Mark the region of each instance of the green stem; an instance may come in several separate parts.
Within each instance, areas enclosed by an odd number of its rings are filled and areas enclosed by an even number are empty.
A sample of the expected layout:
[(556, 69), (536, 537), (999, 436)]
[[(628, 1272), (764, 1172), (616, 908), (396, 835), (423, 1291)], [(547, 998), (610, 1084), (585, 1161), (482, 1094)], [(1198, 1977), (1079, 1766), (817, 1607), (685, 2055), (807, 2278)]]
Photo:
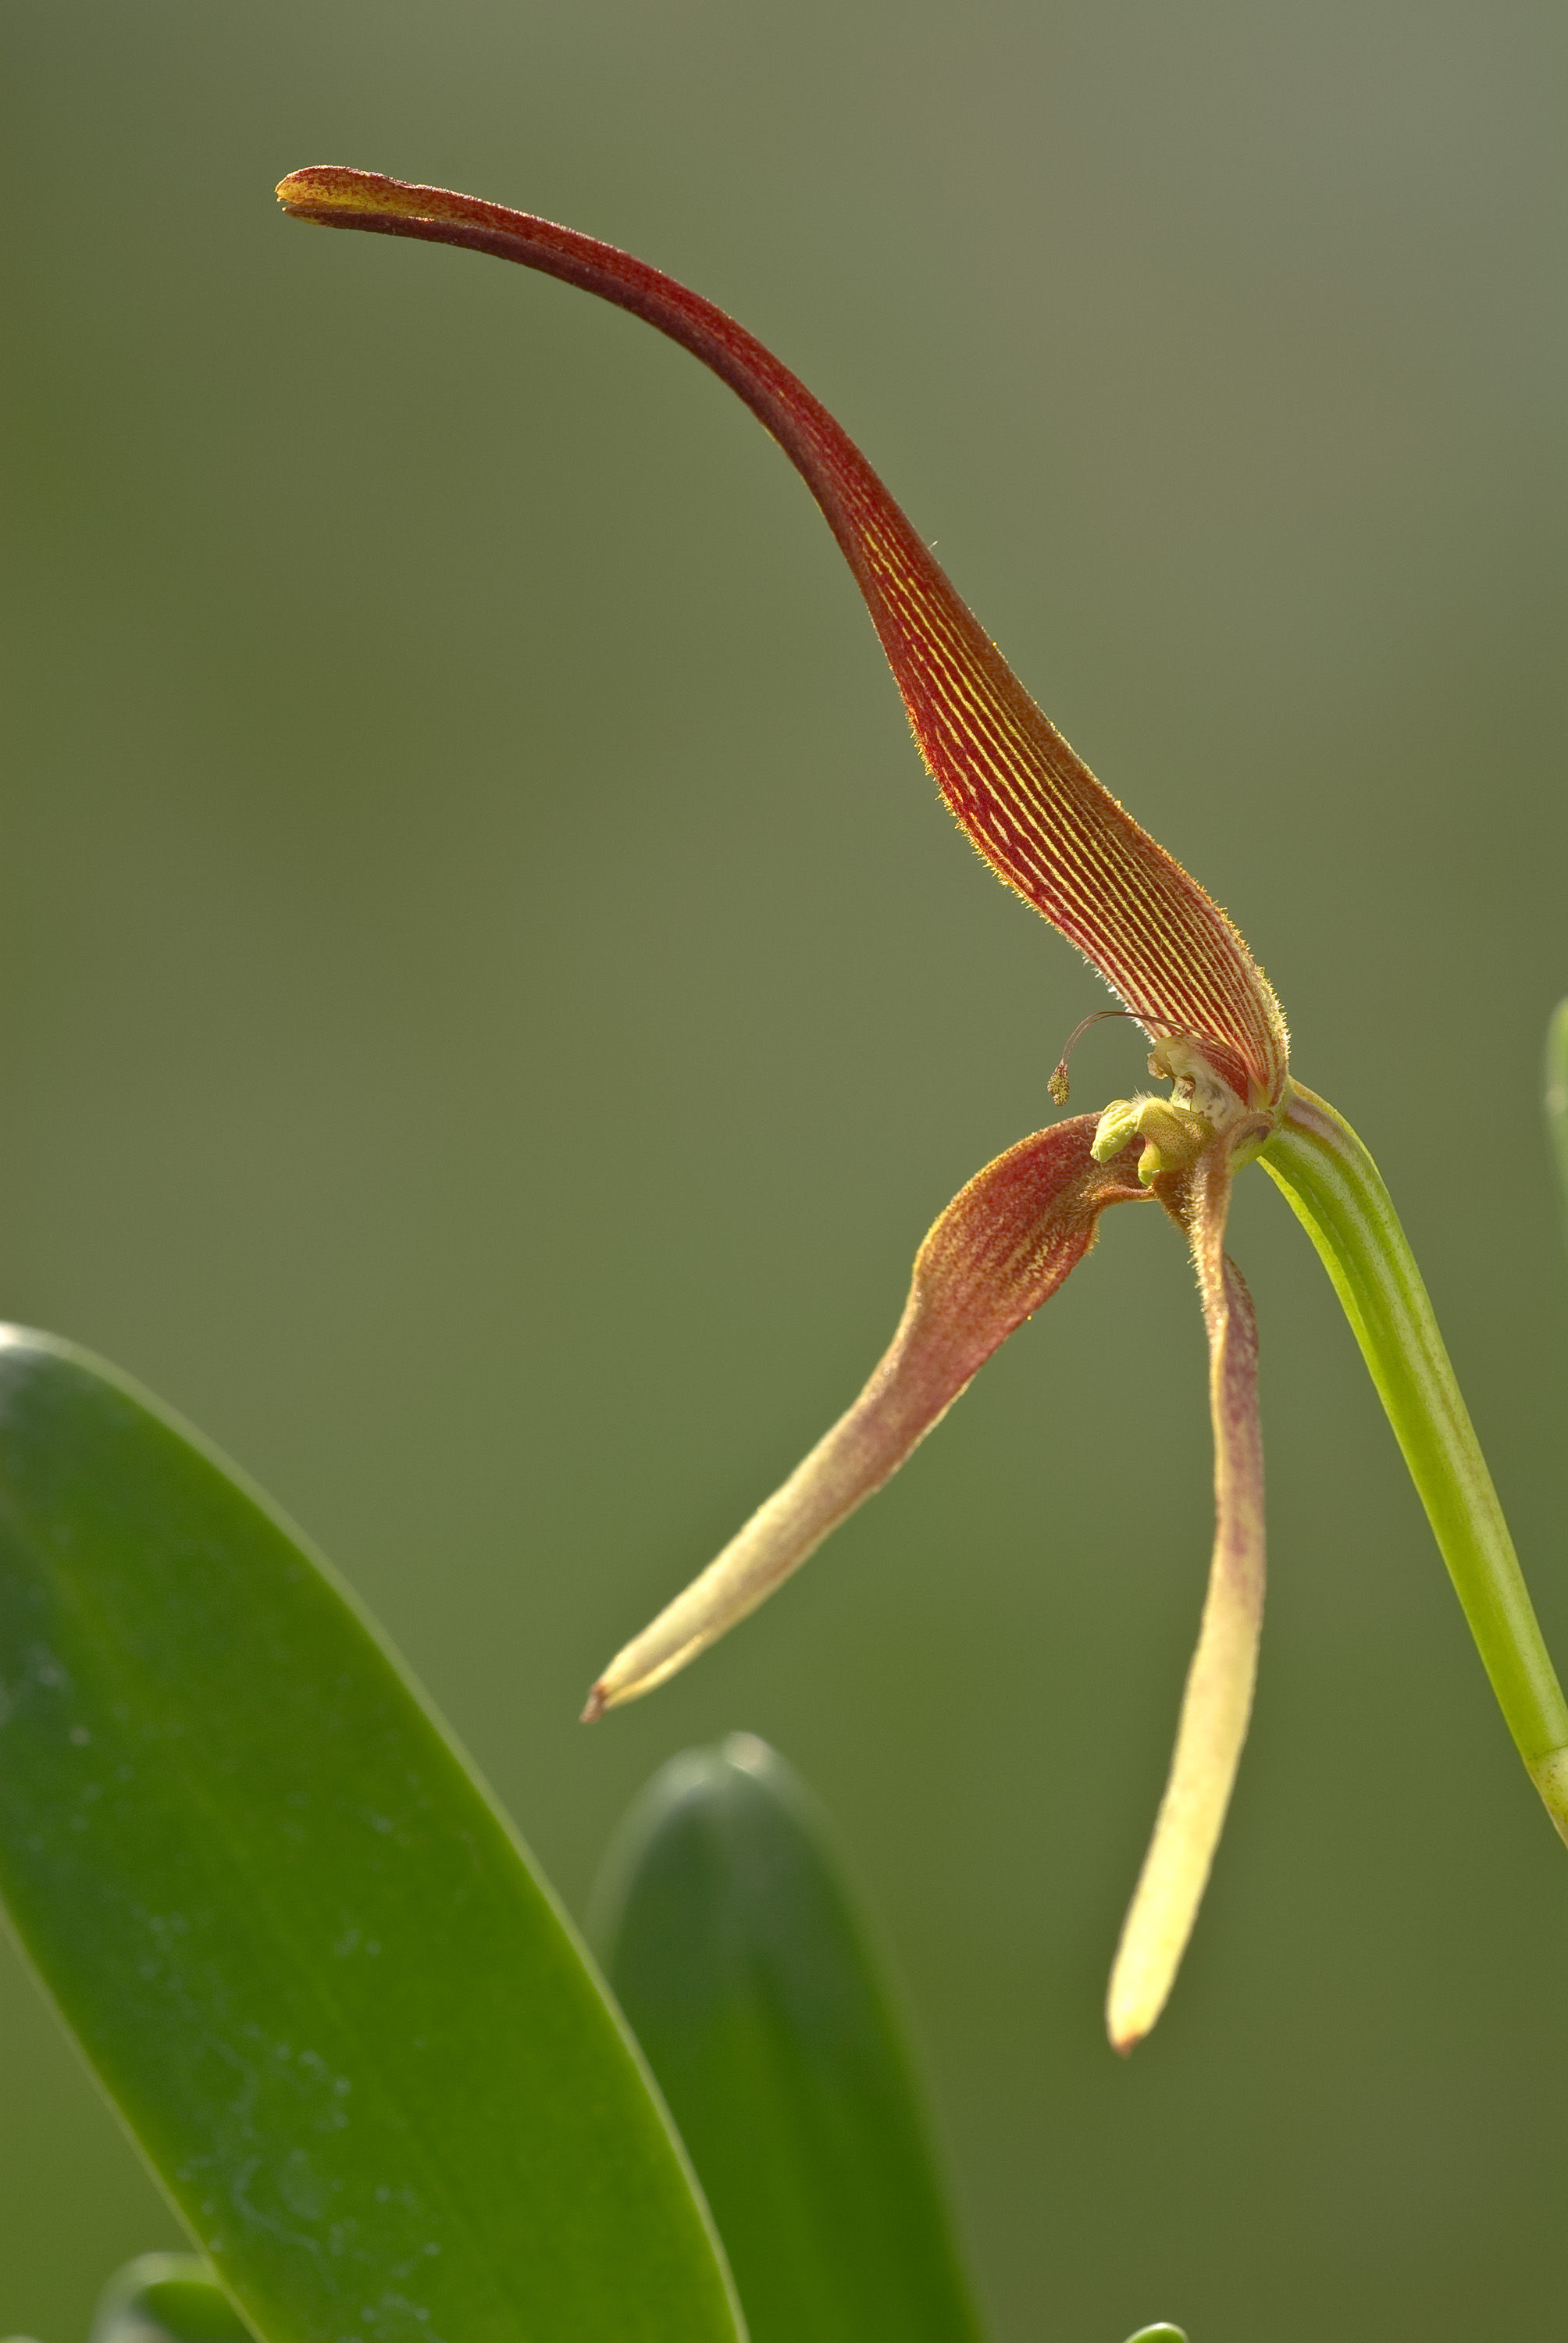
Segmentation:
[(1564, 1230), (1568, 1234), (1568, 999), (1558, 1004), (1548, 1024), (1545, 1059), (1544, 1111), (1556, 1168), (1564, 1213)]
[(1568, 1706), (1546, 1650), (1501, 1507), (1415, 1263), (1382, 1180), (1362, 1141), (1332, 1106), (1294, 1083), (1285, 1121), (1260, 1158), (1309, 1232), (1339, 1294), (1428, 1515), (1505, 1720), (1558, 1831), (1568, 1841)]

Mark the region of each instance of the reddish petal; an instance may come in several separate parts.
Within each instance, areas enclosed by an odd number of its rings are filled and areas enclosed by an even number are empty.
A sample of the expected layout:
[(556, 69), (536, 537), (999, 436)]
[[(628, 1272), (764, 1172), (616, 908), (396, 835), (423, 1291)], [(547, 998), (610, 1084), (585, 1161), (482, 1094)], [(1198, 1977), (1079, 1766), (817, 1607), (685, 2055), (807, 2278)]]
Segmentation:
[(1099, 1213), (1110, 1203), (1148, 1200), (1135, 1177), (1136, 1150), (1101, 1166), (1090, 1154), (1097, 1121), (1085, 1115), (1021, 1141), (975, 1176), (934, 1224), (917, 1256), (907, 1307), (892, 1344), (857, 1402), (709, 1568), (615, 1659), (593, 1688), (585, 1715), (590, 1718), (653, 1689), (759, 1604), (859, 1504), (887, 1481), (1002, 1341), (1050, 1296), (1094, 1242)]
[(902, 695), (919, 746), (950, 807), (984, 859), (1077, 946), (1121, 998), (1161, 1038), (1185, 1037), (1247, 1105), (1275, 1105), (1282, 1089), (1288, 1041), (1277, 1001), (1233, 926), (1208, 895), (1111, 798), (1033, 702), (851, 441), (800, 382), (754, 338), (712, 305), (615, 247), (538, 218), (443, 190), (322, 166), (286, 177), (276, 192), (291, 215), (323, 224), (454, 244), (507, 257), (595, 293), (646, 320), (688, 348), (732, 387), (783, 447), (816, 497), (859, 582)]
[(1204, 1892), (1248, 1729), (1262, 1613), (1265, 1569), (1262, 1451), (1258, 1405), (1256, 1325), (1248, 1288), (1221, 1247), (1231, 1178), (1223, 1141), (1187, 1172), (1156, 1181), (1162, 1200), (1190, 1235), (1211, 1350), (1211, 1401), (1215, 1452), (1216, 1536), (1199, 1641), (1187, 1680), (1171, 1772), (1150, 1846), (1122, 1932), (1108, 1995), (1107, 2023), (1112, 2046), (1126, 2054), (1151, 2030), (1170, 1994)]

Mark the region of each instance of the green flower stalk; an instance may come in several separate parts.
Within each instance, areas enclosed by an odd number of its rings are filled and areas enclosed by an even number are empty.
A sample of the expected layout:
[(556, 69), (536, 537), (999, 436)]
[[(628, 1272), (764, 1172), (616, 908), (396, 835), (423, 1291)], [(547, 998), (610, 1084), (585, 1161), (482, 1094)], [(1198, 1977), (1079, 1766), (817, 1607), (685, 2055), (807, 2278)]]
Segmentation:
[(1549, 1023), (1545, 1055), (1543, 1103), (1563, 1210), (1564, 1234), (1568, 1238), (1568, 1000), (1563, 1001), (1554, 1011)]
[(1436, 1324), (1425, 1287), (1376, 1165), (1353, 1131), (1327, 1102), (1296, 1084), (1283, 1122), (1261, 1159), (1307, 1230), (1327, 1269), (1366, 1361), (1443, 1556), (1504, 1717), (1559, 1833), (1568, 1841), (1568, 1706), (1545, 1649), (1501, 1505)]
[[(1181, 1231), (1194, 1262), (1209, 1344), (1217, 1531), (1198, 1644), (1186, 1684), (1171, 1773), (1113, 1966), (1107, 2011), (1111, 2042), (1126, 2052), (1150, 2030), (1168, 1996), (1202, 1896), (1248, 1727), (1264, 1589), (1263, 1477), (1252, 1304), (1223, 1241), (1232, 1177), (1260, 1156), (1312, 1234), (1351, 1318), (1438, 1536), (1510, 1728), (1560, 1829), (1568, 1815), (1568, 1711), (1546, 1656), (1498, 1504), (1408, 1250), (1370, 1158), (1341, 1118), (1290, 1079), (1287, 1026), (1272, 990), (1227, 915), (1099, 782), (1026, 692), (859, 450), (801, 383), (735, 321), (657, 269), (576, 231), (457, 194), (333, 166), (294, 173), (276, 191), (290, 215), (317, 224), (455, 245), (516, 261), (591, 292), (639, 317), (701, 358), (753, 410), (804, 478), (854, 575), (902, 696), (922, 759), (961, 829), (989, 865), (1080, 950), (1151, 1040), (1150, 1073), (1171, 1086), (1034, 1132), (978, 1173), (935, 1222), (917, 1258), (908, 1304), (890, 1346), (856, 1403), (706, 1570), (611, 1661), (590, 1691), (588, 1718), (653, 1690), (749, 1613), (900, 1466), (1001, 1342), (1046, 1302), (1091, 1247), (1110, 1205), (1157, 1201)], [(1058, 1106), (1068, 1097), (1065, 1062), (1050, 1083)]]

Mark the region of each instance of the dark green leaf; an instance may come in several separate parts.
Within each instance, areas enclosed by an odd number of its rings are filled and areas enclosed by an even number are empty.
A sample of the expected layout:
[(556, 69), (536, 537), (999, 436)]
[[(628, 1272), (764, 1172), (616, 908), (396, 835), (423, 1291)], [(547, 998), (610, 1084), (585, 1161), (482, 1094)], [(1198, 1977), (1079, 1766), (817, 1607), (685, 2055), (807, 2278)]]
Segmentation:
[(877, 1969), (814, 1806), (781, 1760), (754, 1737), (738, 1735), (715, 1750), (690, 1752), (666, 1765), (632, 1811), (608, 1864), (599, 1904), (610, 1978), (669, 2103), (715, 2212), (755, 2343), (969, 2343), (978, 2335), (902, 2045)]
[(367, 1622), (262, 1500), (153, 1402), (67, 1345), (12, 1331), (0, 1337), (0, 1889), (23, 1945), (198, 2242), (266, 2343), (734, 2343), (727, 2284), (679, 2156), (617, 2017), (508, 1825)]

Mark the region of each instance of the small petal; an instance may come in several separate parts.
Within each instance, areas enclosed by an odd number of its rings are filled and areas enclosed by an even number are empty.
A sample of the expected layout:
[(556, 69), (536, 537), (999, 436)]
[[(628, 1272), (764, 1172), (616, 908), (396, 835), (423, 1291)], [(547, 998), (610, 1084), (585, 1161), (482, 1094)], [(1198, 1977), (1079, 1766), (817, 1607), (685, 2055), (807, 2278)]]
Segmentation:
[(592, 1689), (585, 1718), (639, 1696), (672, 1674), (760, 1603), (849, 1513), (888, 1480), (1003, 1340), (1048, 1299), (1094, 1242), (1099, 1214), (1110, 1203), (1144, 1200), (1130, 1159), (1102, 1167), (1091, 1155), (1096, 1119), (1086, 1115), (1058, 1124), (1019, 1143), (976, 1175), (933, 1225), (917, 1257), (908, 1304), (892, 1344), (856, 1403), (705, 1572), (614, 1660)]
[(1122, 1931), (1108, 1995), (1107, 2021), (1111, 2045), (1125, 2055), (1148, 2033), (1165, 2005), (1194, 1925), (1226, 1812), (1249, 1723), (1263, 1605), (1265, 1566), (1262, 1451), (1258, 1405), (1256, 1326), (1248, 1289), (1221, 1247), (1231, 1179), (1228, 1150), (1221, 1141), (1190, 1172), (1157, 1181), (1161, 1199), (1188, 1232), (1198, 1275), (1211, 1352), (1211, 1401), (1215, 1452), (1216, 1535), (1200, 1637), (1187, 1679), (1171, 1769), (1150, 1846)]
[(1074, 943), (1151, 1034), (1176, 1041), (1249, 1107), (1275, 1106), (1282, 1093), (1289, 1041), (1278, 1001), (1231, 921), (1200, 885), (1112, 799), (1031, 699), (849, 437), (790, 371), (718, 307), (618, 248), (540, 218), (453, 193), (346, 168), (316, 166), (286, 177), (276, 194), (291, 216), (320, 224), (452, 244), (508, 258), (586, 289), (640, 317), (694, 354), (730, 386), (779, 441), (814, 494), (858, 581), (903, 698), (920, 752), (951, 810), (985, 860)]

